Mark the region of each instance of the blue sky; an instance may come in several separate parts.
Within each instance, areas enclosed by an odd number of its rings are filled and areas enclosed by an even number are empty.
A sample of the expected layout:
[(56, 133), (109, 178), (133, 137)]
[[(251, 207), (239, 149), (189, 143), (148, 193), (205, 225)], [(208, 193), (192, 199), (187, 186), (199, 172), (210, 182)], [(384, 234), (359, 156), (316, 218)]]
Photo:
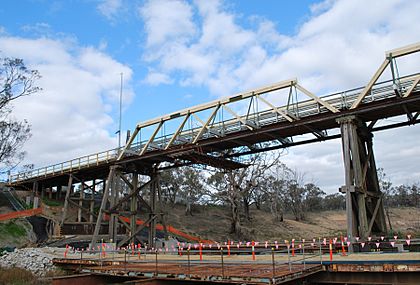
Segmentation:
[[(26, 162), (40, 166), (65, 160), (117, 146), (115, 132), (118, 127), (118, 103), (120, 83), (120, 72), (124, 72), (124, 93), (123, 130), (133, 129), (136, 123), (211, 100), (279, 81), (296, 77), (308, 89), (318, 95), (365, 85), (382, 61), (386, 50), (417, 42), (420, 23), (415, 11), (420, 11), (420, 2), (412, 0), (369, 1), (355, 0), (293, 1), (222, 1), (151, 0), (145, 1), (111, 0), (60, 1), (28, 0), (15, 1), (5, 0), (0, 7), (0, 55), (23, 58), (30, 67), (40, 70), (43, 77), (39, 83), (43, 89), (42, 93), (16, 102), (14, 116), (30, 120), (33, 128), (33, 136), (26, 146), (28, 154)], [(335, 191), (342, 183), (342, 166), (339, 140), (290, 149), (284, 159), (288, 165), (307, 173), (308, 179), (315, 181), (329, 191)], [(419, 151), (413, 140), (402, 140), (397, 147), (407, 150), (406, 156), (392, 157), (385, 155), (397, 146), (390, 143), (398, 132), (413, 132), (415, 128), (377, 135), (378, 161), (398, 183), (420, 180), (420, 172), (412, 171), (408, 178), (404, 168), (416, 165), (410, 157)], [(418, 68), (409, 62), (405, 65), (408, 71)]]
[[(130, 104), (125, 106), (123, 117), (123, 129), (132, 129), (137, 121), (144, 120), (210, 100), (214, 98), (207, 88), (199, 86), (184, 86), (180, 87), (175, 84), (152, 86), (143, 82), (151, 65), (143, 60), (144, 46), (147, 37), (138, 9), (143, 5), (145, 1), (108, 1), (121, 5), (114, 13), (108, 14), (101, 9), (101, 5), (107, 5), (107, 1), (53, 1), (33, 0), (17, 2), (6, 0), (0, 8), (0, 15), (7, 34), (20, 37), (36, 39), (42, 37), (53, 38), (70, 38), (75, 41), (81, 46), (89, 46), (94, 47), (129, 67), (133, 71), (130, 83), (135, 96)], [(270, 0), (259, 6), (251, 1), (232, 1), (223, 3), (224, 8), (235, 15), (237, 23), (249, 29), (253, 29), (256, 17), (271, 19), (279, 32), (289, 35), (296, 33), (298, 26), (310, 15), (310, 5), (317, 1), (278, 1)], [(119, 83), (121, 71), (115, 70), (115, 81)], [(112, 112), (113, 119), (117, 120), (117, 114)], [(232, 95), (228, 92), (224, 94), (216, 94), (223, 96)], [(161, 104), (170, 100), (171, 104)], [(243, 91), (238, 88), (235, 92)], [(109, 130), (112, 131), (112, 125)]]

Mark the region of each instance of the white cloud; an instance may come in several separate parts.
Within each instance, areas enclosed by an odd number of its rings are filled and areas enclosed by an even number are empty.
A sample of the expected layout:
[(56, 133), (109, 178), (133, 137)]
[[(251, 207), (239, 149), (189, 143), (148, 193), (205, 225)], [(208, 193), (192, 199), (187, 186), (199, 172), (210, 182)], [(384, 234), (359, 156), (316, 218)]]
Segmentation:
[(37, 23), (33, 25), (25, 25), (21, 28), (24, 32), (33, 34), (38, 35), (47, 35), (52, 33), (52, 29), (50, 25), (47, 23), (46, 23), (40, 22), (42, 23)]
[(99, 43), (98, 48), (101, 51), (105, 51), (108, 46), (108, 41), (106, 39), (102, 38)]
[(310, 10), (313, 15), (320, 14), (330, 9), (336, 0), (327, 0), (316, 3), (315, 3), (310, 6)]
[(118, 13), (122, 6), (122, 0), (101, 0), (97, 7), (97, 10), (104, 16), (110, 20), (114, 20), (114, 19)]
[[(320, 95), (333, 91), (338, 91), (365, 85), (383, 60), (385, 51), (418, 41), (418, 35), (420, 2), (413, 0), (370, 1), (358, 0), (347, 0), (335, 1), (327, 0), (311, 6), (312, 13), (293, 35), (284, 35), (276, 31), (274, 23), (266, 19), (256, 16), (250, 18), (246, 28), (239, 24), (238, 17), (230, 10), (225, 9), (223, 1), (196, 1), (192, 3), (176, 1), (179, 6), (180, 13), (174, 13), (161, 27), (159, 24), (166, 12), (172, 8), (174, 1), (150, 1), (143, 6), (141, 15), (146, 27), (145, 31), (149, 43), (142, 58), (153, 67), (153, 72), (166, 75), (180, 85), (205, 86), (216, 96), (224, 96), (290, 78), (297, 78), (309, 90)], [(287, 159), (289, 163), (300, 167), (303, 172), (313, 172), (320, 184), (332, 189), (341, 186), (343, 179), (339, 141), (290, 149)], [(403, 178), (399, 169), (403, 168), (403, 159), (412, 159), (414, 153), (419, 155), (420, 151), (415, 145), (404, 142), (408, 150), (399, 153), (398, 165), (393, 163), (393, 158), (387, 154), (390, 148), (399, 149), (398, 142), (378, 133), (377, 138), (378, 167), (382, 165), (401, 182)], [(418, 58), (402, 64), (401, 73), (418, 71)], [(411, 171), (410, 180), (420, 179), (418, 172)], [(144, 9), (157, 2), (160, 4), (153, 9)], [(331, 150), (334, 155), (324, 153), (323, 148)], [(395, 133), (406, 135), (408, 131), (399, 130)], [(181, 22), (181, 26), (175, 25), (174, 19)]]
[(125, 86), (123, 103), (129, 104), (134, 92), (129, 85), (132, 73), (130, 68), (116, 61), (105, 54), (91, 47), (84, 47), (68, 42), (43, 38), (35, 39), (26, 39), (14, 37), (0, 37), (0, 49), (6, 56), (23, 58), (28, 67), (39, 70), (42, 77), (37, 83), (44, 90), (37, 94), (16, 100), (13, 114), (20, 119), (28, 119), (32, 127), (32, 139), (24, 146), (28, 153), (26, 163), (34, 163), (38, 166), (54, 163), (103, 150), (109, 149), (116, 145), (116, 139), (110, 135), (116, 127), (112, 117), (115, 110), (109, 106), (117, 106), (119, 96), (120, 80), (120, 72), (124, 72)]
[[(369, 1), (355, 0), (331, 1), (327, 0), (312, 7), (314, 13), (298, 30), (297, 34), (293, 36), (282, 35), (275, 30), (275, 25), (268, 20), (257, 17), (250, 17), (251, 27), (245, 28), (239, 24), (235, 14), (225, 11), (221, 1), (196, 1), (194, 5), (179, 1), (149, 1), (141, 9), (141, 15), (145, 24), (148, 46), (144, 54), (145, 60), (182, 84), (207, 86), (214, 94), (219, 96), (292, 77), (297, 77), (304, 82), (311, 83), (310, 89), (315, 92), (346, 89), (364, 84), (383, 60), (384, 51), (416, 41), (418, 17), (413, 11), (420, 9), (420, 3), (416, 1)], [(167, 17), (167, 10), (180, 11)], [(175, 5), (179, 6), (177, 10), (173, 10)], [(229, 88), (219, 88), (225, 85)]]
[(169, 84), (173, 82), (173, 81), (167, 74), (156, 72), (150, 72), (146, 75), (148, 76), (143, 80), (144, 83), (149, 84), (153, 86), (163, 84)]
[(155, 48), (160, 45), (164, 44), (168, 41), (182, 43), (188, 42), (188, 40), (195, 32), (195, 27), (192, 21), (192, 7), (187, 2), (179, 0), (155, 0), (151, 1), (147, 1), (139, 10), (140, 15), (145, 19), (145, 28), (147, 32), (147, 46), (151, 48)]

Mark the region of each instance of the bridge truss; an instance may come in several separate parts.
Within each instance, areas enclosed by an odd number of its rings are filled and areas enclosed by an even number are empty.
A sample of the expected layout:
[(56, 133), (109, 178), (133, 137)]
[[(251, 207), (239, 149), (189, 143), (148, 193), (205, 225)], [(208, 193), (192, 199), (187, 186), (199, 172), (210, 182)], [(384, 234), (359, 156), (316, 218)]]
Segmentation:
[[(33, 193), (46, 191), (51, 194), (54, 187), (59, 197), (65, 187), (65, 205), (60, 225), (68, 223), (68, 207), (78, 208), (76, 223), (90, 225), (93, 231), (92, 245), (96, 242), (102, 231), (109, 239), (116, 240), (120, 232), (125, 234), (119, 244), (135, 240), (138, 233), (149, 226), (149, 244), (153, 245), (155, 240), (155, 228), (158, 220), (165, 225), (163, 210), (160, 203), (159, 172), (163, 169), (193, 164), (201, 164), (229, 170), (246, 167), (246, 158), (255, 153), (341, 137), (345, 170), (345, 185), (339, 189), (346, 195), (348, 237), (365, 236), (387, 232), (384, 215), (382, 194), (379, 188), (373, 151), (372, 132), (418, 123), (420, 107), (420, 73), (399, 74), (397, 60), (420, 52), (420, 42), (413, 45), (387, 52), (383, 63), (366, 86), (320, 97), (316, 96), (298, 83), (295, 78), (187, 109), (137, 124), (124, 147), (90, 155), (47, 167), (11, 175), (9, 181), (10, 186), (31, 188)], [(145, 207), (149, 213), (149, 219), (142, 225), (136, 225), (136, 218), (140, 207)], [(404, 114), (408, 120), (398, 123), (376, 124), (379, 120)], [(94, 213), (95, 193), (101, 193), (100, 213)], [(74, 183), (80, 183), (79, 193), (74, 193)], [(141, 182), (138, 175), (146, 175), (150, 180)], [(379, 80), (388, 73), (390, 78), (386, 80)], [(129, 224), (124, 219), (125, 215), (130, 217)], [(142, 196), (146, 189), (148, 194)]]

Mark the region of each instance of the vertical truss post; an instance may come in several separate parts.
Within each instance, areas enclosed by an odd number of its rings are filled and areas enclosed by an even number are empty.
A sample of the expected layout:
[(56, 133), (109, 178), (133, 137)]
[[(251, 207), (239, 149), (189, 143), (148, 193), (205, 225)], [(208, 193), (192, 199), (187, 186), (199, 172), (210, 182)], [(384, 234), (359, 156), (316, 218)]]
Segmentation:
[(354, 116), (347, 116), (336, 120), (340, 125), (345, 175), (345, 185), (340, 188), (340, 191), (346, 194), (347, 235), (351, 238), (357, 236), (365, 238), (372, 234), (383, 234), (387, 231), (381, 193), (379, 187), (376, 166), (373, 153), (372, 135), (365, 123), (359, 120)]
[(79, 223), (82, 222), (82, 211), (84, 195), (84, 188), (85, 186), (84, 181), (82, 181), (80, 186), (79, 201), (79, 206), (78, 211), (77, 220)]
[(31, 195), (30, 202), (34, 203), (34, 197), (36, 196), (38, 189), (39, 185), (38, 181), (35, 181), (33, 184)]
[(60, 200), (61, 196), (62, 189), (62, 185), (58, 185), (57, 188), (56, 199), (59, 200)]
[(158, 173), (156, 168), (153, 168), (153, 170), (151, 176), (152, 183), (150, 185), (150, 199), (149, 203), (151, 210), (149, 214), (149, 229), (148, 242), (150, 246), (151, 247), (155, 247), (156, 241), (156, 196), (157, 192), (158, 184), (159, 183), (157, 178)]
[(103, 191), (101, 206), (99, 210), (98, 216), (95, 227), (90, 247), (93, 248), (95, 245), (97, 241), (101, 226), (104, 212), (105, 212), (108, 200), (110, 188), (111, 188), (111, 183), (113, 183), (114, 178), (117, 166), (111, 166), (110, 169), (107, 180), (106, 180)]
[(352, 169), (351, 164), (351, 154), (349, 150), (350, 148), (349, 128), (348, 124), (341, 123), (340, 127), (342, 136), (342, 141), (343, 157), (345, 173), (345, 184), (349, 188), (343, 188), (339, 189), (346, 194), (346, 206), (347, 228), (347, 233), (348, 237), (357, 236), (357, 229), (355, 225), (356, 216), (354, 214), (352, 197), (351, 193), (354, 192), (354, 187), (352, 185), (353, 179), (351, 169)]
[(63, 213), (62, 212), (62, 217), (61, 221), (60, 226), (63, 226), (64, 223), (66, 218), (69, 204), (70, 196), (72, 189), (73, 180), (73, 176), (71, 175), (69, 175), (68, 186), (67, 184), (66, 194), (64, 202)]
[(46, 188), (44, 184), (41, 184), (41, 199), (43, 199), (45, 195)]
[(93, 181), (91, 191), (91, 198), (89, 202), (89, 210), (90, 208), (89, 221), (91, 223), (93, 223), (94, 218), (92, 214), (94, 211), (94, 199), (96, 188), (96, 179), (93, 179)]
[[(130, 200), (130, 236), (134, 235), (134, 234), (137, 228), (136, 226), (137, 216), (138, 204), (137, 197), (136, 193), (138, 188), (138, 174), (133, 172), (132, 177), (132, 187), (130, 190), (131, 194), (133, 194)], [(136, 237), (134, 236), (132, 242), (136, 243)]]
[(370, 167), (365, 167), (364, 176), (365, 174), (368, 189), (372, 189), (373, 190), (369, 193), (371, 196), (366, 205), (370, 216), (370, 220), (368, 229), (368, 233), (385, 233), (388, 231), (386, 223), (386, 219), (385, 210), (383, 204), (383, 193), (381, 193), (379, 183), (376, 164), (374, 156), (373, 145), (373, 134), (369, 132), (366, 137), (367, 161), (367, 165)]
[(162, 190), (160, 186), (160, 177), (158, 176), (156, 180), (157, 180), (157, 190), (159, 205), (159, 210), (161, 217), (161, 222), (163, 227), (165, 238), (166, 240), (168, 237), (168, 235), (166, 219), (164, 211), (163, 200), (162, 194)]
[[(118, 197), (120, 196), (121, 188), (121, 183), (120, 179), (121, 171), (118, 169), (116, 169), (111, 185), (109, 201), (111, 203), (109, 203), (111, 210), (116, 205), (118, 201)], [(118, 225), (118, 212), (117, 214), (115, 210), (110, 213), (109, 228), (109, 239), (111, 242), (115, 242), (117, 237)]]

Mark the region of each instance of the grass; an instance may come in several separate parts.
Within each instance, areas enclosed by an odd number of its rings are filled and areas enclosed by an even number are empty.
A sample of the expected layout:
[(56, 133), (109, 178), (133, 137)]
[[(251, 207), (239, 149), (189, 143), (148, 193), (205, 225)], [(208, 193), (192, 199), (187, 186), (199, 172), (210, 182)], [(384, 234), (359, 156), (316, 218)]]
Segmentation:
[(2, 236), (7, 235), (15, 238), (19, 238), (25, 236), (26, 236), (27, 232), (25, 228), (21, 225), (19, 225), (11, 221), (10, 221), (6, 223), (0, 223), (0, 236)]
[(15, 285), (36, 284), (43, 284), (39, 282), (34, 274), (27, 270), (15, 267), (11, 267), (13, 268), (0, 268), (0, 285), (10, 285)]
[(59, 201), (51, 200), (47, 198), (43, 198), (42, 201), (45, 205), (52, 207), (63, 206), (63, 202), (61, 201)]

